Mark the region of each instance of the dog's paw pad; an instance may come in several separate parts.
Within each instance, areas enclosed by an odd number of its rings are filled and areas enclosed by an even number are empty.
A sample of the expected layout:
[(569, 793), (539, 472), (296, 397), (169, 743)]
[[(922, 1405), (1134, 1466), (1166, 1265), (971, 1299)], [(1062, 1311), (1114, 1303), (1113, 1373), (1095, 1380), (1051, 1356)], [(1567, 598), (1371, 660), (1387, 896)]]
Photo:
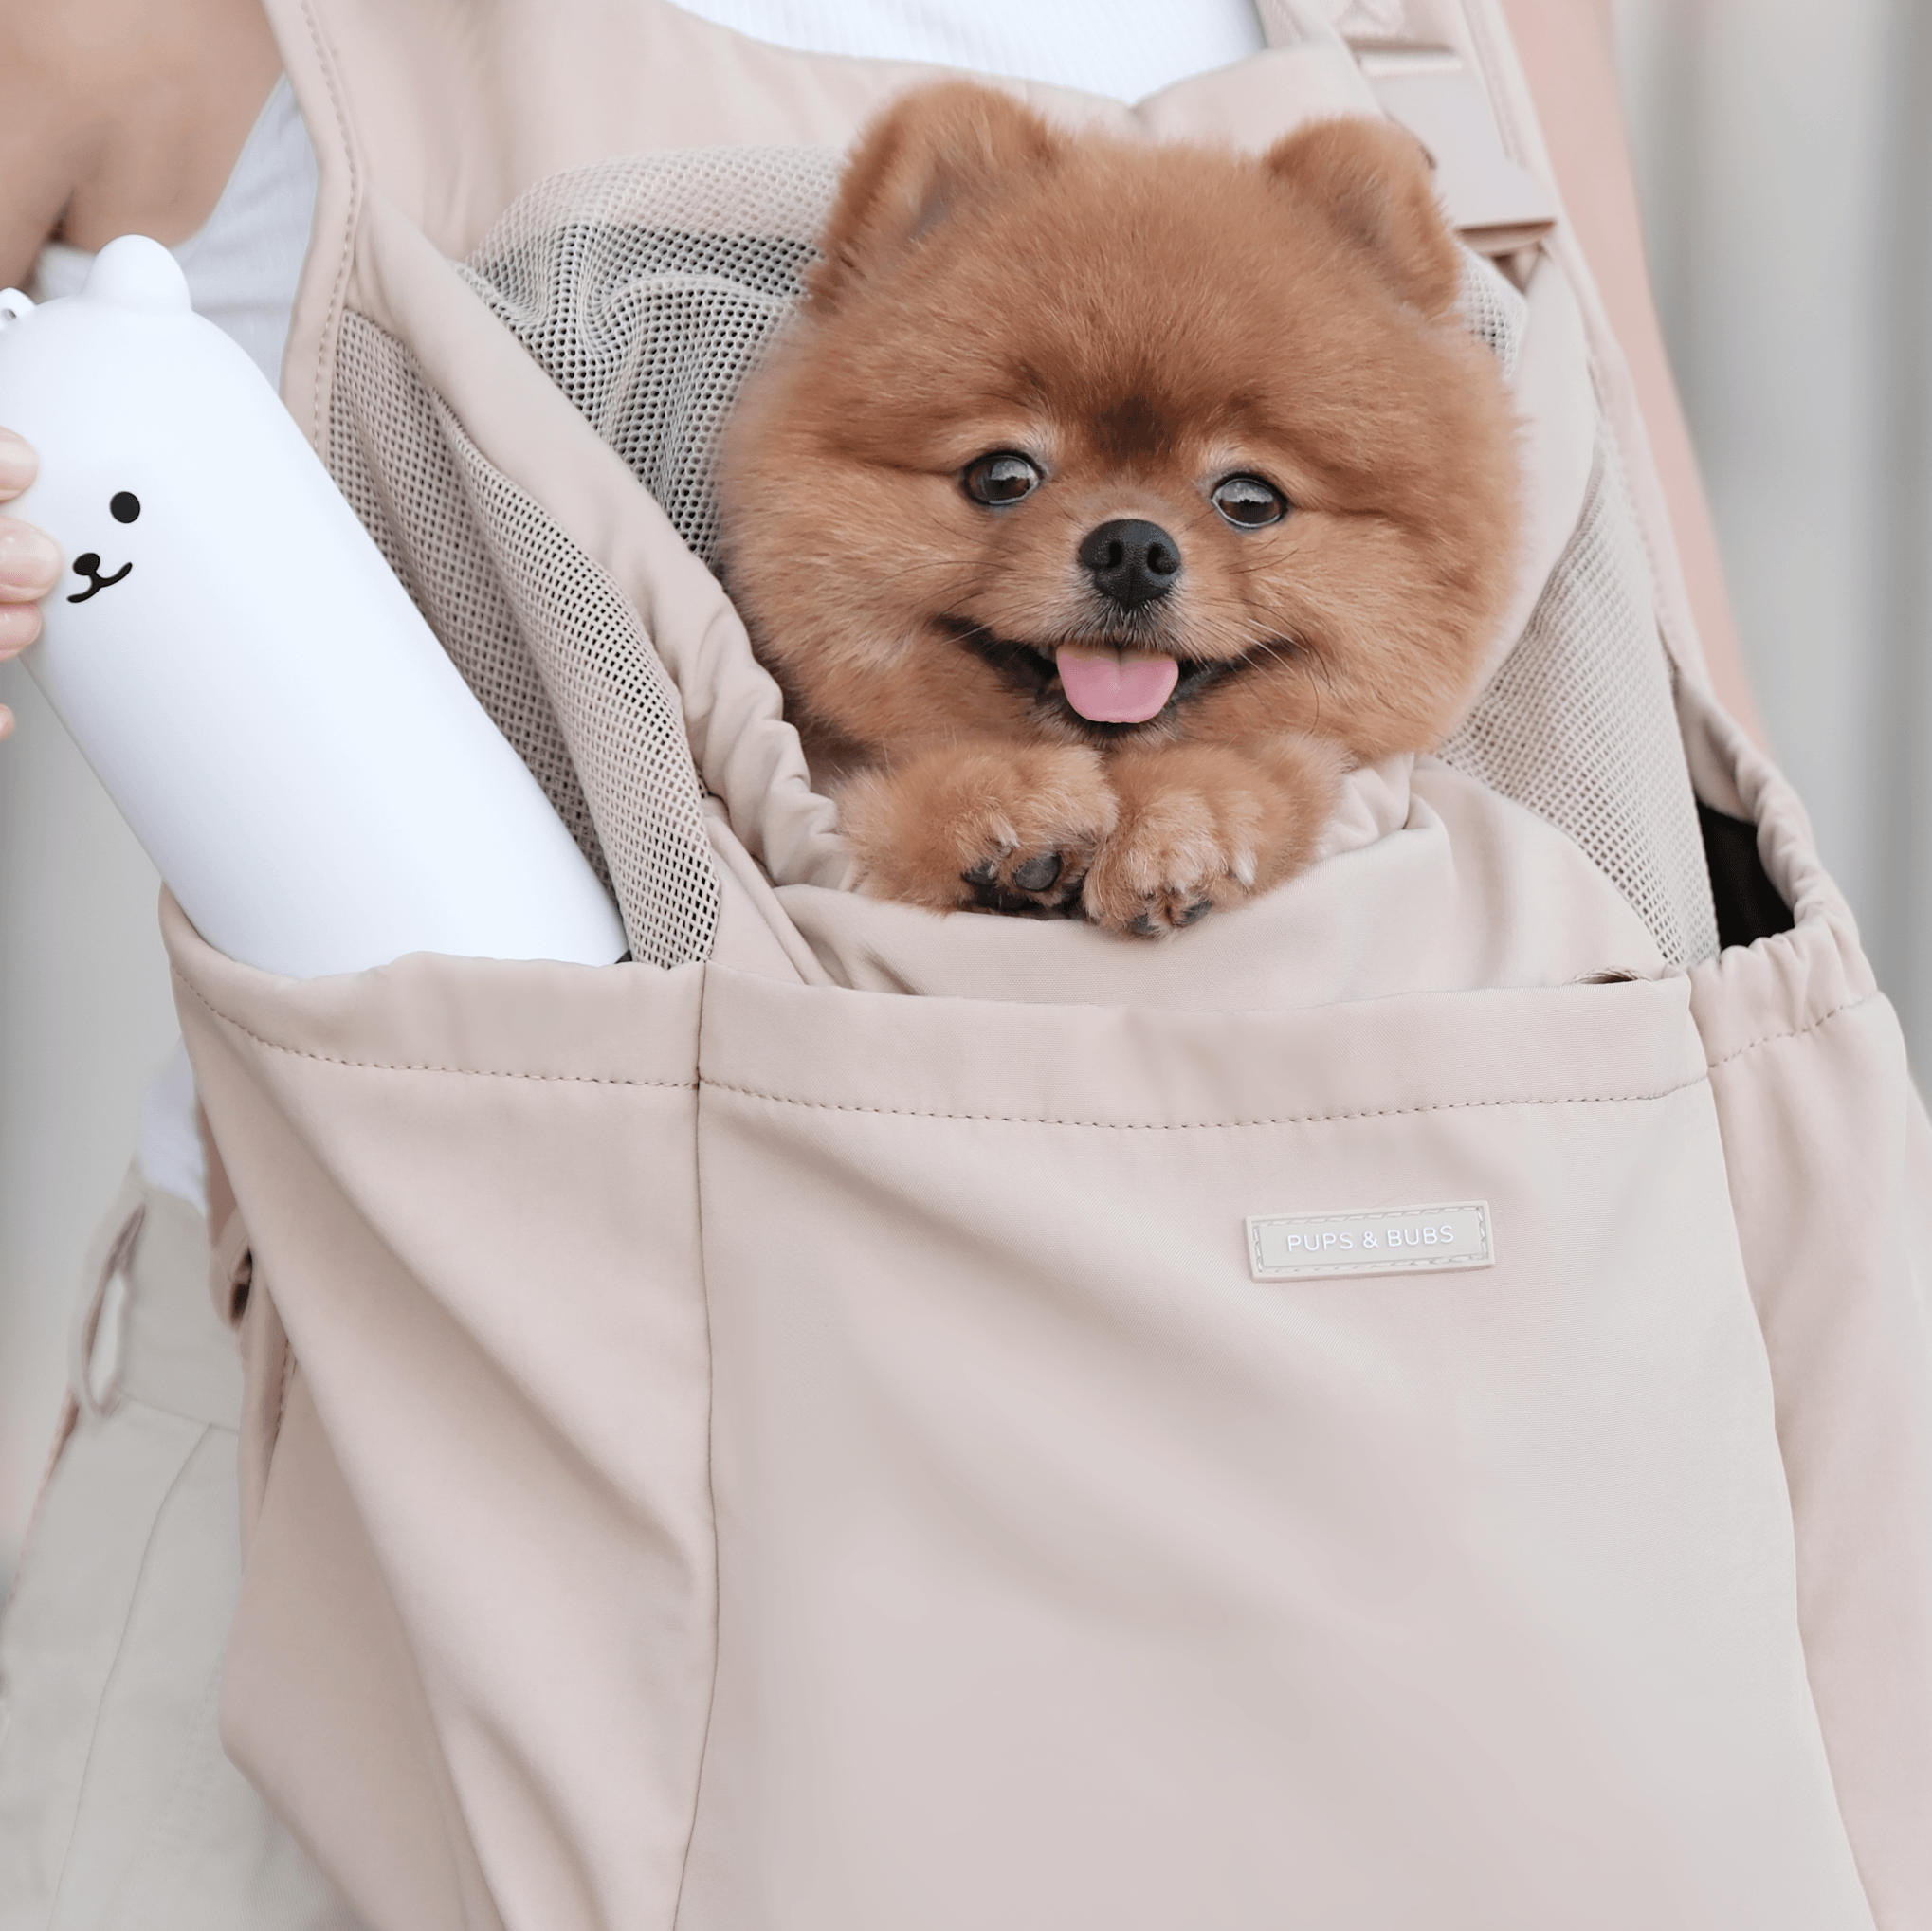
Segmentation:
[(1196, 924), (1214, 909), (1214, 901), (1210, 897), (1190, 902), (1172, 894), (1166, 894), (1142, 906), (1120, 927), (1129, 936), (1144, 938), (1164, 938)]
[(1030, 895), (1048, 892), (1059, 880), (1063, 867), (1062, 855), (1056, 851), (1048, 851), (1039, 854), (1015, 867), (1012, 874), (1012, 883), (1021, 891)]
[(976, 909), (1006, 913), (1063, 913), (1077, 901), (1085, 867), (1084, 853), (1068, 854), (1054, 848), (1022, 857), (1017, 850), (1010, 849), (983, 860), (960, 875), (971, 890), (971, 904)]
[(1057, 840), (1041, 848), (1035, 841), (1001, 842), (958, 874), (969, 893), (962, 902), (974, 909), (1012, 914), (1062, 914), (1076, 906), (1091, 855), (1091, 841), (1075, 836), (1077, 842), (1064, 844)]

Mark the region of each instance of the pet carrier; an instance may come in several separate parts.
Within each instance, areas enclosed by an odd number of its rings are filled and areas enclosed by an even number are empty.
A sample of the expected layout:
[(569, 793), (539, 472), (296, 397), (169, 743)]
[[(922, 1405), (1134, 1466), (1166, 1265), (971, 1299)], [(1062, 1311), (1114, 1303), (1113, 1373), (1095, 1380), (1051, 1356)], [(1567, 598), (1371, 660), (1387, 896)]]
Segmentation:
[[(1495, 0), (1416, 0), (1402, 36), (1349, 46), (1312, 9), (1265, 5), (1269, 50), (1131, 108), (1039, 85), (1016, 90), (1063, 120), (1256, 146), (1320, 114), (1413, 116), (1470, 247), (1466, 308), (1514, 384), (1532, 501), (1528, 564), (1492, 674), (1440, 754), (1358, 772), (1314, 870), (1165, 947), (1127, 946), (1074, 923), (930, 915), (850, 894), (835, 820), (716, 576), (712, 456), (738, 383), (787, 315), (847, 145), (873, 109), (932, 70), (778, 51), (647, 0), (497, 0), (487, 8), (282, 0), (271, 9), (322, 165), (318, 220), (283, 392), (455, 661), (612, 886), (636, 963), (604, 970), (430, 957), (301, 985), (235, 965), (163, 908), (194, 1071), (253, 1246), (243, 1468), (246, 1559), (222, 1706), (226, 1744), (374, 1931), (493, 1927), (1407, 1926), (1912, 1928), (1932, 1923), (1932, 1376), (1923, 1297), (1929, 1149), (1898, 1032), (1788, 786), (1711, 702), (1624, 364), (1566, 224)], [(1708, 870), (1700, 825), (1778, 902), (1757, 942)], [(1336, 1261), (1340, 1236), (1378, 1239), (1376, 1270)]]

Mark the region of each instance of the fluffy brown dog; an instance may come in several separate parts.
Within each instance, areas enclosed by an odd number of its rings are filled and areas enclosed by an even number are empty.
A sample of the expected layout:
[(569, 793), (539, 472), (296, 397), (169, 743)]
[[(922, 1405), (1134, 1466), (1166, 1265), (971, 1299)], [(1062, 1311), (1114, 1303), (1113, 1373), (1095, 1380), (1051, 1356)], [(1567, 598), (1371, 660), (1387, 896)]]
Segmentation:
[(1001, 92), (952, 82), (905, 98), (871, 125), (849, 162), (794, 331), (744, 394), (725, 452), (726, 574), (758, 648), (809, 732), (834, 736), (860, 771), (838, 792), (863, 890), (936, 908), (1073, 909), (1115, 933), (1167, 933), (1283, 882), (1308, 862), (1349, 763), (1433, 746), (1465, 703), (1514, 579), (1519, 487), (1513, 411), (1496, 363), (1458, 319), (1462, 265), (1416, 143), (1394, 127), (1358, 118), (1308, 126), (1261, 156), (1058, 131)]

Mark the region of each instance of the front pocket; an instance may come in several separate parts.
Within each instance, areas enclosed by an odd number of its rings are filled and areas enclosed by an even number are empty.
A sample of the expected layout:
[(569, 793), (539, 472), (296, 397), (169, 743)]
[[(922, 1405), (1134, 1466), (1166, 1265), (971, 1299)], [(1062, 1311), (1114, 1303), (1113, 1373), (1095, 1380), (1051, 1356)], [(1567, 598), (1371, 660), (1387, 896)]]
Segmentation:
[[(782, 986), (712, 969), (700, 1041), (699, 1175), (714, 1355), (714, 1481), (720, 1532), (720, 1679), (697, 1841), (736, 1847), (738, 1896), (706, 1893), (732, 1858), (696, 1858), (684, 1922), (894, 1926), (1235, 1923), (1529, 1927), (1869, 1924), (1824, 1767), (1794, 1611), (1792, 1538), (1762, 1346), (1743, 1281), (1709, 1088), (1683, 980), (1410, 997), (1295, 1013), (1178, 1013), (906, 999)], [(1257, 1282), (1247, 1218), (1485, 1202), (1492, 1267)]]

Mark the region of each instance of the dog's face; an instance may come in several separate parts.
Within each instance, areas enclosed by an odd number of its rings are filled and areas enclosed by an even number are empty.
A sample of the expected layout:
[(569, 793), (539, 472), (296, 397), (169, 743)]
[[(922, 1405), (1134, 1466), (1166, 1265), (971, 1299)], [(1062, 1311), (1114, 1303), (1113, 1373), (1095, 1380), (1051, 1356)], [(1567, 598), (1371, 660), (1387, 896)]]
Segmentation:
[(1436, 210), (1425, 161), (1406, 134), (1373, 121), (1333, 121), (1288, 137), (1264, 158), (1058, 133), (999, 93), (956, 84), (910, 98), (872, 129), (849, 166), (796, 331), (747, 392), (725, 452), (726, 573), (762, 654), (808, 711), (875, 751), (975, 734), (1112, 745), (1315, 731), (1365, 758), (1432, 743), (1462, 707), (1513, 580), (1518, 484), (1513, 416), (1498, 369), (1456, 318), (1461, 259)]

